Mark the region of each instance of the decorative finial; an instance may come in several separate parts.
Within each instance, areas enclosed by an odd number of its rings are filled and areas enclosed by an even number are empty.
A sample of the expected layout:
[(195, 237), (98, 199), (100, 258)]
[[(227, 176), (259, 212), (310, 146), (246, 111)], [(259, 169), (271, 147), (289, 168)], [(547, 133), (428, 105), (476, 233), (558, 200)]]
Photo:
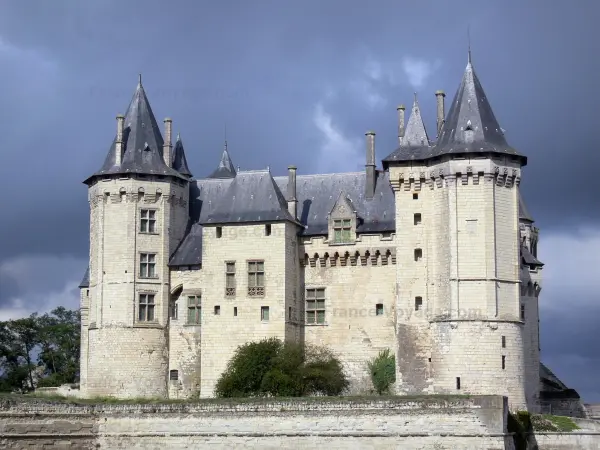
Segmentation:
[(467, 29), (468, 37), (468, 64), (471, 64), (471, 49), (470, 32), (470, 25), (468, 25), (468, 31)]
[(224, 127), (224, 149), (226, 152), (228, 148), (227, 139), (227, 126), (225, 122)]
[(414, 103), (417, 103), (417, 92), (414, 92)]
[(143, 74), (139, 73), (138, 86), (141, 87), (142, 87), (142, 75)]
[(178, 131), (176, 139), (177, 142), (181, 141), (180, 134)]

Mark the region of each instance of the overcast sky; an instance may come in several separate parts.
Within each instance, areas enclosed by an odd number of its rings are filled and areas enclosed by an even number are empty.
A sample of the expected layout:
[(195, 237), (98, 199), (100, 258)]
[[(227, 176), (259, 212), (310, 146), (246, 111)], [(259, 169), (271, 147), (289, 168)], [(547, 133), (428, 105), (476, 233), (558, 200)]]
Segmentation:
[(0, 163), (0, 320), (77, 303), (77, 286), (87, 266), (89, 219), (86, 187), (81, 182), (101, 166), (116, 131), (115, 114), (124, 113), (134, 91), (139, 72), (158, 121), (169, 115), (183, 140), (191, 170), (196, 177), (206, 176), (218, 165), (226, 127), (232, 160), (243, 169), (271, 168), (273, 174), (284, 175), (289, 164), (297, 164), (299, 173), (364, 170), (364, 133), (371, 128), (377, 132), (376, 154), (379, 160), (391, 152), (396, 144), (396, 104), (410, 105), (416, 90), (430, 136), (435, 136), (435, 90), (445, 90), (450, 102), (461, 80), (467, 58), (467, 30), (470, 26), (474, 66), (509, 143), (530, 158), (521, 182), (524, 197), (541, 230), (540, 258), (546, 263), (541, 297), (542, 359), (587, 401), (600, 402), (597, 374), (600, 370), (597, 323), (600, 311), (600, 207), (598, 126), (600, 55), (600, 2), (593, 0), (563, 2), (502, 0), (481, 2), (454, 0), (407, 2), (376, 0), (371, 3), (338, 0), (178, 1), (36, 1), (2, 0), (0, 7)]

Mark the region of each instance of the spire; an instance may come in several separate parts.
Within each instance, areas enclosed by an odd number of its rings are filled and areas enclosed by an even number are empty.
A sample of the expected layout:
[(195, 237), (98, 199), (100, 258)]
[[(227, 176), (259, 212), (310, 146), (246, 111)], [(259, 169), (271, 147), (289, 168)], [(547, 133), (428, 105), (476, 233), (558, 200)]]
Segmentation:
[(176, 142), (173, 154), (172, 165), (173, 169), (177, 170), (183, 176), (191, 178), (192, 175), (188, 167), (187, 161), (183, 145), (179, 132), (177, 135)]
[(86, 183), (96, 176), (103, 176), (115, 174), (126, 174), (169, 175), (181, 178), (181, 174), (165, 165), (163, 158), (163, 146), (164, 142), (158, 125), (141, 82), (141, 74), (137, 86), (124, 118), (124, 124), (122, 150), (122, 157), (119, 161), (117, 153), (117, 136), (113, 141), (102, 168), (87, 179)]
[(471, 62), (471, 53), (469, 44), (468, 62), (460, 85), (451, 104), (447, 117), (441, 130), (439, 139), (436, 145), (436, 154), (453, 153), (498, 153), (522, 156), (514, 149), (508, 145), (503, 132), (494, 114)]
[(208, 178), (234, 178), (236, 175), (236, 171), (233, 164), (228, 151), (227, 141), (225, 139), (224, 146), (222, 156), (217, 169), (210, 175), (209, 174)]
[(418, 104), (417, 93), (414, 93), (414, 100), (411, 112), (405, 131), (404, 135), (400, 140), (400, 147), (416, 147), (427, 146), (429, 145), (429, 141), (425, 126), (421, 116), (420, 109)]
[(521, 193), (519, 189), (518, 195), (519, 197), (519, 219), (524, 222), (529, 222), (533, 223), (535, 221), (534, 220), (529, 211), (524, 201)]

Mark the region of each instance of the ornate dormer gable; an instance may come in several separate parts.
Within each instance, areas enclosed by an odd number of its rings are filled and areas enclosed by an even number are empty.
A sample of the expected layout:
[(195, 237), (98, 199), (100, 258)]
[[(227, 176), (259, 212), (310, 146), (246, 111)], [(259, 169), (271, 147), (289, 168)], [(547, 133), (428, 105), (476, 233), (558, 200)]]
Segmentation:
[(329, 214), (328, 232), (330, 245), (347, 244), (354, 244), (356, 240), (357, 214), (352, 203), (343, 190), (339, 195), (337, 200)]

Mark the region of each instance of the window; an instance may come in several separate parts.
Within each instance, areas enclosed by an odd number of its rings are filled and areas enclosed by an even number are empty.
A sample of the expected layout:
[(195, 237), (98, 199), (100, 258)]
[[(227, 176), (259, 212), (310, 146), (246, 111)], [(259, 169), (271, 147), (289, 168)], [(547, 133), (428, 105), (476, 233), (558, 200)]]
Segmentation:
[(236, 294), (235, 268), (235, 262), (226, 262), (226, 284), (225, 293), (226, 297), (234, 297)]
[(461, 386), (461, 382), (460, 377), (457, 377), (456, 380), (456, 389), (459, 390), (460, 390)]
[(418, 311), (422, 309), (422, 303), (423, 305), (422, 297), (418, 296), (416, 297), (415, 298), (415, 311)]
[(201, 296), (197, 295), (198, 296), (188, 296), (188, 317), (187, 324), (201, 324)]
[(155, 269), (156, 267), (156, 254), (145, 253), (141, 253), (140, 258), (140, 278), (156, 278), (156, 273)]
[(236, 317), (238, 313), (238, 311), (237, 307), (234, 307), (233, 312), (234, 317)]
[(306, 324), (325, 324), (325, 288), (306, 289)]
[(155, 298), (154, 294), (140, 294), (139, 298), (139, 302), (138, 317), (139, 322), (151, 322), (155, 320), (154, 314), (155, 302)]
[(177, 320), (178, 314), (178, 310), (176, 301), (172, 300), (169, 305), (169, 316), (171, 320)]
[(525, 321), (525, 306), (526, 305), (522, 304), (520, 306), (520, 317), (521, 321)]
[(502, 348), (505, 348), (506, 346), (506, 337), (504, 336), (502, 336)]
[(266, 236), (270, 236), (271, 234), (271, 224), (266, 224), (265, 227), (265, 234)]
[(264, 280), (264, 261), (248, 261), (248, 296), (264, 296), (265, 291)]
[(376, 304), (376, 309), (375, 307), (376, 315), (377, 316), (382, 316), (384, 313), (384, 309), (383, 304)]
[(503, 354), (502, 359), (502, 369), (505, 370), (505, 360), (506, 358)]
[(89, 289), (87, 289), (86, 292), (86, 297), (89, 297)]
[(267, 306), (262, 306), (261, 309), (261, 321), (269, 321), (269, 307)]
[(419, 196), (418, 193), (413, 193), (412, 196), (413, 200), (418, 200)]
[(169, 379), (172, 381), (177, 381), (178, 379), (178, 370), (170, 370), (169, 373)]
[(341, 220), (334, 220), (333, 228), (334, 234), (334, 243), (346, 243), (351, 242), (351, 234), (352, 228), (351, 223), (351, 219), (345, 219)]
[(419, 213), (415, 213), (414, 216), (414, 225), (418, 225), (421, 224), (421, 214)]
[(292, 307), (288, 307), (288, 320), (290, 320), (291, 322), (292, 318)]
[(214, 308), (214, 315), (220, 315), (220, 305), (215, 305)]
[(414, 260), (416, 261), (420, 261), (422, 258), (422, 249), (418, 248), (414, 250)]
[(142, 209), (140, 215), (140, 232), (145, 233), (156, 233), (156, 210)]
[(221, 238), (222, 236), (222, 227), (216, 227), (216, 236), (217, 238)]

